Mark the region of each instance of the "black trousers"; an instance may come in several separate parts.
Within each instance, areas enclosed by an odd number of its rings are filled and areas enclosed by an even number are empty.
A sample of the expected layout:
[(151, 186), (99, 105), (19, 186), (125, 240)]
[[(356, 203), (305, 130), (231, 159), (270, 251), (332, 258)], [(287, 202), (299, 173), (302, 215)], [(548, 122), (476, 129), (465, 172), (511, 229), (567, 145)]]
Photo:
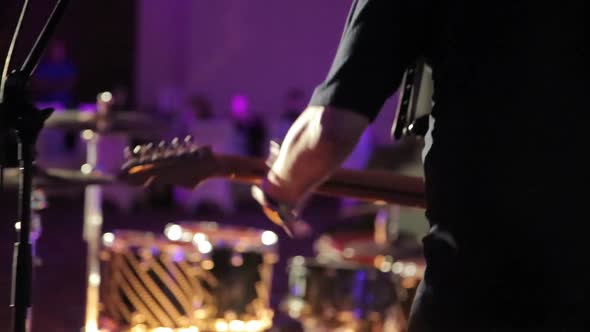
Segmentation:
[[(500, 257), (500, 259), (468, 257), (460, 252), (449, 239), (446, 232), (434, 228), (423, 240), (427, 266), (424, 277), (416, 294), (409, 321), (409, 332), (445, 332), (450, 331), (490, 332), (519, 331), (550, 332), (590, 331), (585, 323), (590, 320), (590, 309), (587, 305), (589, 280), (584, 280), (578, 272), (567, 268), (567, 260), (563, 262), (554, 262), (539, 260), (543, 266), (538, 267), (526, 261), (519, 260), (520, 264), (510, 265), (510, 257)], [(529, 261), (536, 262), (532, 257)]]

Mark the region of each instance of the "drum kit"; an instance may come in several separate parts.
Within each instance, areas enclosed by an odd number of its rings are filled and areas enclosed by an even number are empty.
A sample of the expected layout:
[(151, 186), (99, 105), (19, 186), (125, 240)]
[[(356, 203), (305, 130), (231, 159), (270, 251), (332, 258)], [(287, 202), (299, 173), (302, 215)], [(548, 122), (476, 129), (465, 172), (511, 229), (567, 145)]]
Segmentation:
[[(294, 331), (274, 324), (275, 312), (271, 305), (271, 295), (274, 265), (279, 261), (278, 235), (269, 230), (223, 225), (215, 222), (195, 221), (179, 221), (165, 226), (161, 233), (119, 229), (102, 235), (99, 325), (101, 331), (117, 332), (180, 331), (235, 332)], [(344, 239), (338, 234), (329, 234), (317, 241), (325, 241), (329, 237), (334, 251), (339, 251), (340, 257), (320, 253), (315, 257), (292, 256), (287, 264), (288, 289), (278, 309), (300, 323), (297, 331), (313, 332), (332, 331), (385, 331), (404, 332), (413, 294), (423, 273), (423, 264), (412, 255), (396, 260), (384, 246), (379, 252), (371, 249), (360, 249), (368, 246), (366, 239), (354, 240)]]
[(272, 326), (273, 313), (270, 307), (270, 294), (273, 265), (278, 261), (277, 244), (278, 236), (272, 232), (246, 228), (222, 226), (213, 222), (180, 222), (167, 225), (162, 235), (137, 231), (121, 230), (103, 234), (103, 249), (102, 253), (104, 286), (101, 290), (103, 311), (102, 326), (114, 326), (112, 332), (131, 327), (130, 331), (266, 331)]
[[(42, 228), (38, 212), (48, 206), (43, 189), (66, 186), (85, 188), (84, 238), (88, 246), (85, 332), (131, 332), (166, 331), (245, 332), (282, 331), (273, 321), (276, 316), (271, 304), (274, 265), (279, 261), (278, 235), (268, 230), (231, 226), (206, 221), (182, 221), (169, 224), (159, 233), (121, 229), (102, 234), (101, 187), (118, 182), (117, 176), (103, 173), (99, 169), (98, 145), (101, 137), (113, 133), (125, 133), (134, 137), (144, 137), (145, 132), (154, 135), (154, 118), (138, 113), (110, 113), (111, 96), (108, 92), (98, 95), (96, 113), (63, 112), (52, 115), (46, 122), (46, 128), (80, 131), (86, 145), (86, 163), (78, 170), (36, 167), (34, 173), (32, 244), (33, 248)], [(399, 257), (394, 238), (390, 234), (392, 221), (381, 218), (388, 207), (384, 206), (375, 220), (375, 233), (362, 235), (341, 233), (325, 234), (316, 240), (317, 257), (290, 257), (287, 267), (288, 290), (278, 309), (300, 324), (300, 331), (311, 332), (334, 331), (338, 332), (351, 331), (370, 332), (384, 331), (403, 332), (413, 294), (424, 270), (418, 254)], [(5, 169), (4, 187), (18, 187), (18, 169)]]

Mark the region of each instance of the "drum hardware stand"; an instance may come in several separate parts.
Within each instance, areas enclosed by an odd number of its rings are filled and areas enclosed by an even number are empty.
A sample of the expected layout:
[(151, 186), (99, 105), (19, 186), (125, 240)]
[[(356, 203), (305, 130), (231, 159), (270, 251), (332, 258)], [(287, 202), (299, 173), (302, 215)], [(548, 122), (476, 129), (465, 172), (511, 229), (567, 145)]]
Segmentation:
[[(34, 273), (34, 268), (41, 265), (41, 258), (37, 254), (37, 242), (41, 235), (42, 232), (41, 215), (37, 212), (41, 211), (47, 207), (47, 202), (45, 194), (42, 190), (37, 189), (32, 192), (31, 201), (31, 222), (30, 241), (31, 247), (32, 267)], [(27, 331), (30, 331), (32, 327), (32, 306), (28, 310), (26, 326)], [(18, 221), (15, 225), (16, 232), (20, 232), (21, 225)]]
[[(101, 232), (103, 220), (102, 201), (102, 189), (100, 185), (91, 185), (86, 187), (85, 192), (83, 238), (87, 244), (87, 283), (86, 302), (85, 325), (82, 331), (89, 332), (95, 332), (99, 331), (98, 322), (100, 279), (100, 250)], [(82, 167), (82, 173), (88, 173), (97, 170), (99, 163), (98, 149), (100, 137), (99, 132), (106, 128), (106, 122), (98, 121), (97, 131), (85, 130), (81, 133), (86, 145), (86, 163)], [(106, 119), (112, 100), (112, 94), (105, 92), (98, 95), (97, 100), (97, 115)]]
[(13, 310), (13, 321), (12, 326), (14, 332), (23, 332), (27, 331), (28, 314), (31, 304), (32, 247), (30, 241), (32, 215), (31, 210), (32, 184), (35, 144), (46, 119), (51, 115), (52, 109), (39, 110), (32, 104), (28, 90), (28, 83), (61, 18), (62, 18), (69, 0), (58, 0), (54, 9), (23, 64), (21, 68), (8, 74), (12, 55), (28, 6), (28, 0), (25, 0), (16, 26), (2, 73), (0, 89), (0, 137), (12, 136), (18, 145), (18, 164), (20, 169), (19, 190), (18, 219), (20, 229), (14, 249), (11, 306)]
[(399, 211), (400, 207), (397, 205), (386, 204), (379, 207), (374, 220), (374, 239), (377, 244), (381, 246), (390, 246), (397, 238), (399, 234)]

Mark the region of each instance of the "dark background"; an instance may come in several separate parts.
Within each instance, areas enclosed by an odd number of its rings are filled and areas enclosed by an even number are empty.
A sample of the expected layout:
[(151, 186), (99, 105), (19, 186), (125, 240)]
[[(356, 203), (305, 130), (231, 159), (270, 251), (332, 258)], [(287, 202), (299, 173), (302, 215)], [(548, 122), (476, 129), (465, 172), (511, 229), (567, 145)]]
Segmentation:
[[(75, 99), (80, 102), (93, 102), (98, 92), (110, 89), (119, 84), (126, 86), (132, 94), (134, 90), (135, 62), (136, 0), (85, 0), (83, 1), (70, 1), (66, 15), (59, 25), (56, 37), (65, 41), (69, 50), (70, 59), (73, 59), (79, 70), (78, 82), (75, 93)], [(38, 0), (30, 0), (29, 8), (15, 52), (12, 68), (21, 64), (45, 22), (56, 1)], [(2, 0), (0, 7), (0, 59), (5, 58), (23, 1), (13, 0)]]

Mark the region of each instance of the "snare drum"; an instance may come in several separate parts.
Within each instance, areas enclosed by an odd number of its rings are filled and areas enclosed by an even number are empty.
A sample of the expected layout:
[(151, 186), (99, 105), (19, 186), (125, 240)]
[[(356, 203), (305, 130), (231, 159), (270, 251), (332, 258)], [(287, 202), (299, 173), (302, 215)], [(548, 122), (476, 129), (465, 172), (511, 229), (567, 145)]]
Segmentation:
[[(300, 321), (307, 331), (384, 331), (386, 322), (394, 316), (399, 308), (398, 288), (394, 274), (380, 271), (372, 266), (350, 262), (323, 262), (313, 258), (295, 257), (289, 261), (289, 293), (283, 304), (283, 308), (291, 317)], [(396, 328), (388, 328), (392, 332), (400, 330)]]
[(124, 330), (147, 331), (163, 328), (184, 330), (190, 328), (203, 332), (210, 331), (263, 331), (271, 327), (273, 314), (269, 304), (272, 266), (277, 260), (276, 246), (277, 234), (260, 230), (222, 227), (214, 223), (180, 223), (167, 225), (164, 236), (135, 231), (117, 231), (103, 235), (103, 282), (101, 286), (101, 300), (104, 316)]

